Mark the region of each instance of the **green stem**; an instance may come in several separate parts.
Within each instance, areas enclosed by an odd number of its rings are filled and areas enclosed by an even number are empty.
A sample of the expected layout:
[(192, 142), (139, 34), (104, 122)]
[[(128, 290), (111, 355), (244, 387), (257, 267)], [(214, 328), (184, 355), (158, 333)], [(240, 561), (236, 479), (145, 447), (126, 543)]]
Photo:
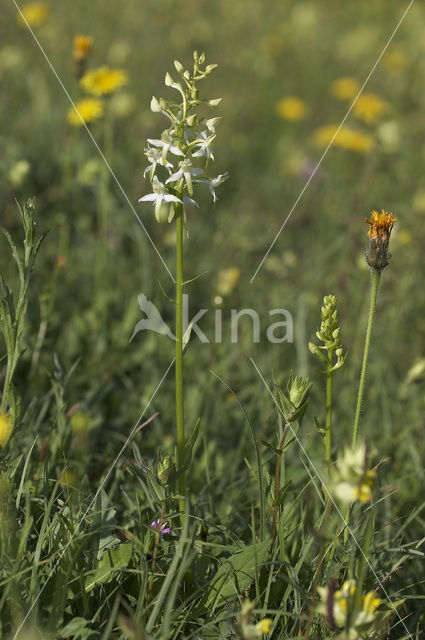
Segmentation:
[(314, 577), (313, 582), (311, 603), (304, 633), (304, 640), (310, 640), (310, 633), (316, 609), (318, 590), (323, 575), (323, 571), (326, 558), (327, 535), (329, 522), (333, 506), (332, 501), (329, 500), (326, 505), (325, 511), (320, 529), (320, 537), (321, 541), (320, 545), (317, 568)]
[[(176, 337), (175, 358), (175, 390), (176, 412), (177, 438), (177, 468), (181, 471), (185, 441), (184, 422), (183, 377), (183, 241), (184, 229), (183, 206), (177, 204), (176, 211), (176, 306), (175, 333)], [(179, 501), (179, 508), (182, 513), (181, 518), (181, 524), (184, 525), (185, 499), (186, 492), (184, 471), (178, 478), (178, 492), (181, 497)]]
[(327, 465), (330, 466), (331, 460), (332, 432), (332, 386), (333, 382), (332, 359), (332, 351), (328, 350), (328, 367), (326, 375), (326, 410), (325, 433), (325, 460)]
[[(107, 280), (107, 261), (109, 225), (110, 170), (105, 161), (101, 166), (98, 199), (98, 242), (96, 259), (95, 280), (95, 293), (98, 310), (103, 312), (105, 304), (105, 283)], [(110, 109), (108, 109), (105, 114), (103, 140), (103, 149), (104, 155), (108, 163), (112, 162), (113, 150), (113, 121)]]
[(368, 357), (372, 331), (373, 322), (376, 304), (378, 289), (381, 273), (382, 272), (376, 269), (371, 269), (371, 276), (370, 303), (368, 322), (366, 333), (364, 352), (361, 372), (359, 386), (356, 411), (353, 428), (353, 437), (352, 442), (353, 446), (356, 444), (358, 432), (361, 408), (362, 404), (364, 389)]

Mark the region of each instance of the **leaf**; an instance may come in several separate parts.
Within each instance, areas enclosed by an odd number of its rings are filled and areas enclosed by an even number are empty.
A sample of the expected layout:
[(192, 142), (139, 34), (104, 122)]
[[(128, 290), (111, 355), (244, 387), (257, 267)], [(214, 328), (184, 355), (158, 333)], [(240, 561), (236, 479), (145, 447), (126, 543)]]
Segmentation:
[(263, 542), (247, 546), (244, 550), (237, 553), (226, 559), (220, 567), (208, 586), (205, 604), (208, 609), (212, 608), (213, 610), (218, 606), (225, 604), (227, 600), (233, 598), (247, 589), (254, 579), (259, 565), (267, 559), (268, 551), (270, 544), (270, 540), (264, 540)]
[(185, 443), (182, 456), (181, 467), (189, 467), (192, 459), (193, 449), (196, 443), (198, 436), (199, 432), (200, 418), (196, 422), (191, 434), (187, 441)]
[(261, 440), (261, 444), (270, 449), (276, 454), (280, 456), (282, 454), (282, 450), (281, 450), (277, 448), (266, 440)]
[(187, 327), (182, 338), (182, 349), (183, 353), (185, 352), (189, 342), (193, 326), (193, 322), (191, 322)]
[(112, 506), (109, 498), (105, 491), (102, 489), (97, 496), (95, 509), (96, 531), (98, 542), (95, 550), (97, 559), (99, 560), (103, 557), (103, 553), (105, 549), (115, 538), (112, 532), (116, 522), (115, 518), (116, 512), (115, 508)]
[(130, 340), (131, 341), (138, 332), (144, 330), (148, 330), (168, 336), (175, 341), (175, 337), (168, 326), (163, 319), (155, 305), (143, 294), (139, 294), (138, 297), (139, 306), (142, 312), (144, 312), (147, 317), (141, 320), (136, 324)]
[(91, 622), (81, 617), (75, 617), (63, 628), (59, 632), (59, 638), (67, 638), (71, 637), (75, 640), (80, 639), (84, 640), (86, 638), (93, 635), (94, 631), (86, 626)]
[(133, 549), (133, 545), (130, 543), (122, 543), (111, 549), (107, 549), (103, 554), (96, 570), (90, 574), (85, 587), (86, 592), (91, 591), (97, 584), (107, 582), (113, 577), (114, 573), (121, 569), (125, 569), (128, 565), (130, 561)]

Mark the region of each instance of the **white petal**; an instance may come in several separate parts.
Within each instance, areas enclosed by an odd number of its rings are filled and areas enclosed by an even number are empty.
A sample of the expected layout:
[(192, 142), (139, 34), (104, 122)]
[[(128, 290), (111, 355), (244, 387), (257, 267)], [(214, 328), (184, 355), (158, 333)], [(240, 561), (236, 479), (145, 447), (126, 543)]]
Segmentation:
[(163, 200), (166, 202), (176, 202), (182, 204), (182, 201), (178, 198), (175, 196), (171, 194), (164, 194), (163, 196)]
[(178, 147), (173, 145), (172, 147), (171, 145), (169, 151), (175, 155), (182, 156), (184, 156), (184, 154)]
[(179, 180), (182, 176), (183, 174), (184, 173), (180, 170), (175, 173), (171, 175), (170, 176), (166, 181), (166, 184), (170, 182), (175, 182)]
[(187, 196), (186, 195), (183, 199), (184, 206), (185, 205), (190, 205), (195, 206), (199, 208), (199, 204), (193, 199)]
[(161, 140), (157, 139), (147, 139), (147, 142), (156, 147), (163, 147), (165, 143)]
[(155, 201), (157, 197), (157, 194), (149, 194), (139, 199), (139, 202), (146, 201)]

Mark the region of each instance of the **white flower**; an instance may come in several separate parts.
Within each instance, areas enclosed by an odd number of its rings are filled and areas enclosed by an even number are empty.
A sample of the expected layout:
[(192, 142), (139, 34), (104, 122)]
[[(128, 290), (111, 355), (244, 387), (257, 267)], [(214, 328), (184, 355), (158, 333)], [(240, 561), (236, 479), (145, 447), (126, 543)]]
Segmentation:
[(182, 204), (182, 200), (173, 195), (168, 192), (167, 187), (154, 176), (152, 185), (153, 187), (153, 193), (146, 195), (139, 199), (139, 202), (148, 201), (154, 202), (155, 210), (155, 216), (158, 222), (159, 220), (159, 214), (160, 208), (163, 202), (168, 203), (178, 203)]
[[(184, 219), (186, 222), (186, 206), (188, 205), (195, 206), (199, 208), (199, 204), (193, 199), (187, 196), (183, 197), (183, 205)], [(171, 223), (174, 218), (175, 214), (175, 209), (173, 204), (171, 204), (169, 210), (168, 222)]]
[(211, 193), (213, 198), (213, 202), (215, 203), (218, 199), (215, 193), (215, 189), (221, 184), (227, 180), (228, 176), (228, 172), (225, 173), (220, 175), (214, 178), (210, 179), (206, 179), (196, 180), (196, 182), (204, 183), (209, 185), (209, 189)]
[(173, 182), (177, 182), (184, 177), (190, 197), (193, 195), (192, 176), (198, 176), (203, 173), (203, 169), (193, 167), (190, 160), (184, 160), (179, 163), (179, 170), (171, 175), (166, 181), (166, 184)]
[(208, 119), (205, 122), (209, 131), (210, 131), (213, 133), (215, 133), (215, 126), (221, 119), (221, 117), (216, 117)]
[(158, 164), (168, 169), (172, 169), (173, 167), (172, 163), (171, 163), (165, 159), (165, 163), (161, 148), (154, 148), (149, 147), (145, 149), (145, 154), (151, 164), (147, 166), (143, 174), (145, 178), (149, 173), (150, 177), (151, 182)]
[(173, 138), (169, 135), (164, 134), (162, 139), (147, 139), (148, 143), (154, 146), (162, 149), (162, 157), (164, 165), (165, 165), (167, 153), (170, 152), (178, 156), (184, 156), (183, 152), (175, 145), (173, 143)]
[(214, 156), (212, 150), (212, 144), (216, 136), (215, 133), (208, 135), (208, 131), (202, 131), (199, 135), (200, 137), (195, 141), (194, 146), (199, 148), (197, 152), (193, 153), (193, 157), (205, 157), (209, 160), (214, 160)]

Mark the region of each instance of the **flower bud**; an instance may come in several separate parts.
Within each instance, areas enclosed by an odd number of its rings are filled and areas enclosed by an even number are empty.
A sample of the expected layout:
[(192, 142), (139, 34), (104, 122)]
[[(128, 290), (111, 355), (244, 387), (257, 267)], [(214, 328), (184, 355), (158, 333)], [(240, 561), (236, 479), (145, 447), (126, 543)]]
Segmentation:
[(205, 73), (208, 74), (209, 74), (216, 69), (218, 65), (216, 64), (210, 64), (209, 66), (208, 64), (205, 70)]
[(151, 100), (150, 107), (152, 112), (160, 112), (161, 110), (160, 104), (154, 95)]
[(176, 71), (180, 74), (184, 74), (184, 68), (182, 64), (179, 61), (175, 60), (174, 59), (174, 64)]
[(381, 214), (374, 210), (371, 212), (371, 219), (365, 219), (370, 226), (368, 234), (370, 240), (368, 248), (366, 252), (366, 261), (371, 268), (381, 272), (389, 263), (391, 256), (388, 250), (390, 236), (393, 227), (397, 219), (395, 215), (382, 209)]
[(0, 413), (0, 447), (4, 447), (8, 441), (12, 432), (13, 428), (12, 422), (10, 416), (4, 413)]

